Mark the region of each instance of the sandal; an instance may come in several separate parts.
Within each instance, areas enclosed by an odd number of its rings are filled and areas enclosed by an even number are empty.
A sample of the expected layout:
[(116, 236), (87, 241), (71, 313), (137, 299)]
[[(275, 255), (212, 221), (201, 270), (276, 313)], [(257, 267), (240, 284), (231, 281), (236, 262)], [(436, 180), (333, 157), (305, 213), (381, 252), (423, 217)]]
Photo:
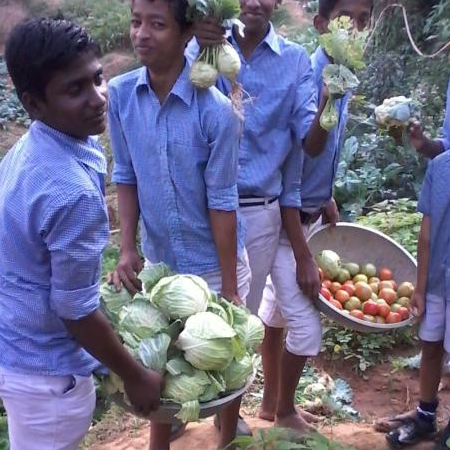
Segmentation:
[(396, 429), (412, 418), (416, 418), (416, 410), (412, 410), (405, 413), (390, 416), (381, 418), (376, 420), (373, 425), (376, 432), (382, 432), (386, 433)]
[(450, 450), (450, 422), (442, 431), (437, 444), (435, 448), (435, 450)]
[(423, 440), (433, 438), (436, 432), (436, 423), (432, 422), (430, 423), (420, 419), (416, 417), (403, 420), (403, 424), (399, 427), (391, 431), (386, 435), (386, 439), (391, 446), (396, 448), (400, 448), (415, 444)]

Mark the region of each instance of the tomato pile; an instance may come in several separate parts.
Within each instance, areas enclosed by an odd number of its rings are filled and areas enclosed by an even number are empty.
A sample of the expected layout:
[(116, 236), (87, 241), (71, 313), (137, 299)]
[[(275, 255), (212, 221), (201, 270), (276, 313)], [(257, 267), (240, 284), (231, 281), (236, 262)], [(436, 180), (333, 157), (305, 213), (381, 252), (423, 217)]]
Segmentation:
[(409, 308), (410, 299), (414, 291), (414, 285), (410, 282), (406, 281), (398, 285), (391, 270), (385, 267), (378, 269), (371, 263), (358, 264), (353, 262), (342, 263), (336, 253), (329, 250), (325, 250), (316, 256), (319, 267), (322, 283), (320, 292), (324, 298), (343, 313), (358, 319), (374, 323), (385, 324), (397, 323), (409, 319), (410, 315)]

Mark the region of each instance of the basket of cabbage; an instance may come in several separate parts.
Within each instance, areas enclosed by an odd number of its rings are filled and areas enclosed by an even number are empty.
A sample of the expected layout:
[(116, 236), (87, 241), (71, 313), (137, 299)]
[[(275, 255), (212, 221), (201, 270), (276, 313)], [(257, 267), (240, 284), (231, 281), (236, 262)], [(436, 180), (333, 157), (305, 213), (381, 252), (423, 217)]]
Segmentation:
[[(233, 305), (209, 289), (207, 284), (202, 278), (192, 275), (174, 275), (166, 265), (160, 264), (143, 270), (139, 276), (143, 283), (143, 291), (132, 298), (125, 291), (115, 292), (114, 288), (105, 284), (101, 289), (101, 299), (102, 307), (128, 351), (146, 367), (159, 372), (164, 377), (165, 385), (160, 408), (147, 417), (151, 420), (167, 423), (179, 421), (188, 422), (214, 414), (244, 392), (252, 382), (259, 360), (257, 352), (264, 335), (264, 327), (259, 318), (251, 314), (246, 308)], [(112, 372), (102, 380), (102, 389), (117, 403), (133, 412), (124, 392), (122, 381)]]

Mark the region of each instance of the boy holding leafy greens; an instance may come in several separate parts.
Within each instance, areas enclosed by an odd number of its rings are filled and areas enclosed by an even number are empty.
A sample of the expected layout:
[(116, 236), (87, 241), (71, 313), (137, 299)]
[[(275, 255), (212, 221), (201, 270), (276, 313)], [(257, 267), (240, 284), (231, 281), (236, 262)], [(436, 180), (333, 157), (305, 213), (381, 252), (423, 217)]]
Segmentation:
[[(120, 258), (112, 279), (118, 290), (122, 284), (133, 294), (141, 288), (137, 275), (142, 270), (142, 263), (136, 247), (136, 235), (139, 219), (141, 223), (141, 241), (143, 254), (149, 263), (165, 262), (176, 272), (202, 276), (213, 290), (220, 292), (225, 298), (238, 304), (245, 300), (248, 290), (250, 275), (244, 244), (243, 228), (238, 214), (237, 169), (239, 121), (232, 110), (230, 102), (215, 88), (199, 91), (189, 81), (189, 67), (184, 58), (185, 46), (191, 37), (190, 26), (186, 18), (187, 0), (133, 0), (131, 7), (131, 40), (142, 67), (113, 79), (109, 84), (110, 94), (109, 122), (114, 161), (113, 179), (117, 184), (121, 237)], [(234, 438), (240, 403), (240, 398), (221, 413), (221, 431), (220, 446), (224, 447)], [(152, 423), (150, 450), (168, 450), (171, 427), (165, 424)]]
[[(275, 420), (278, 426), (289, 427), (301, 431), (309, 428), (296, 409), (294, 401), (296, 388), (307, 358), (318, 355), (321, 347), (322, 330), (319, 314), (313, 303), (318, 294), (319, 281), (312, 287), (305, 285), (302, 278), (306, 269), (310, 270), (295, 254), (295, 250), (283, 234), (280, 238), (276, 257), (271, 272), (271, 281), (267, 284), (259, 312), (260, 317), (266, 325), (266, 335), (263, 347), (263, 354), (265, 370), (264, 393), (259, 417), (269, 420)], [(333, 186), (346, 126), (349, 100), (351, 95), (349, 91), (331, 105), (337, 112), (337, 126), (330, 130), (324, 151), (314, 159), (305, 154), (301, 183), (301, 196), (302, 204), (300, 214), (304, 236), (309, 237), (322, 222), (335, 224), (339, 217), (337, 207), (332, 197)], [(319, 33), (327, 37), (327, 46), (333, 46), (333, 34), (328, 31), (330, 21), (343, 16), (349, 17), (358, 30), (363, 30), (369, 22), (374, 0), (319, 0), (319, 13), (314, 17), (314, 24)], [(323, 84), (323, 71), (332, 62), (323, 47), (320, 45), (312, 57), (312, 64), (316, 86), (319, 90)], [(286, 344), (283, 352), (284, 328), (287, 328)], [(353, 65), (359, 65), (362, 61), (355, 61)]]
[[(241, 61), (241, 69), (237, 79), (249, 97), (244, 103), (244, 120), (239, 152), (239, 174), (238, 183), (240, 211), (245, 219), (247, 228), (246, 244), (252, 273), (252, 281), (246, 305), (257, 315), (266, 282), (276, 256), (281, 228), (295, 250), (296, 263), (304, 268), (299, 274), (299, 279), (308, 291), (317, 293), (319, 288), (318, 269), (307, 247), (301, 228), (299, 210), (301, 206), (300, 189), (303, 149), (313, 156), (320, 154), (329, 134), (319, 126), (319, 119), (328, 98), (328, 90), (322, 86), (318, 87), (322, 93), (318, 112), (316, 87), (310, 60), (304, 49), (276, 34), (270, 18), (278, 2), (274, 0), (240, 0), (241, 13), (240, 20), (245, 24), (244, 37), (238, 33), (236, 27), (227, 34), (227, 40), (238, 53)], [(214, 19), (209, 18), (195, 23), (196, 41), (192, 41), (186, 51), (191, 60), (199, 54), (199, 49), (211, 45), (217, 45), (223, 42), (222, 30)], [(230, 82), (220, 77), (217, 85), (222, 92), (229, 96), (231, 90)], [(270, 337), (263, 343), (263, 354), (271, 354), (274, 343)], [(265, 378), (270, 375), (267, 365), (263, 362)]]

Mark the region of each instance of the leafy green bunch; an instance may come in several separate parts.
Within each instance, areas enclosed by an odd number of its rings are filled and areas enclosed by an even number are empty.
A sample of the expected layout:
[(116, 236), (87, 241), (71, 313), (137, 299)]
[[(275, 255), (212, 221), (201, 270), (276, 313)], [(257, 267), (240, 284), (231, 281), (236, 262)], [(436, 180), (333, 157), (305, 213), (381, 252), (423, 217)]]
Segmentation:
[(336, 126), (338, 122), (338, 115), (335, 104), (335, 101), (349, 90), (358, 88), (359, 82), (358, 78), (354, 75), (354, 71), (359, 70), (365, 67), (364, 56), (365, 44), (368, 36), (367, 32), (359, 32), (353, 26), (349, 17), (344, 16), (335, 19), (329, 23), (329, 33), (324, 34), (319, 37), (319, 42), (333, 62), (324, 69), (323, 76), (324, 81), (329, 90), (329, 98), (320, 119), (321, 127), (329, 131)]

